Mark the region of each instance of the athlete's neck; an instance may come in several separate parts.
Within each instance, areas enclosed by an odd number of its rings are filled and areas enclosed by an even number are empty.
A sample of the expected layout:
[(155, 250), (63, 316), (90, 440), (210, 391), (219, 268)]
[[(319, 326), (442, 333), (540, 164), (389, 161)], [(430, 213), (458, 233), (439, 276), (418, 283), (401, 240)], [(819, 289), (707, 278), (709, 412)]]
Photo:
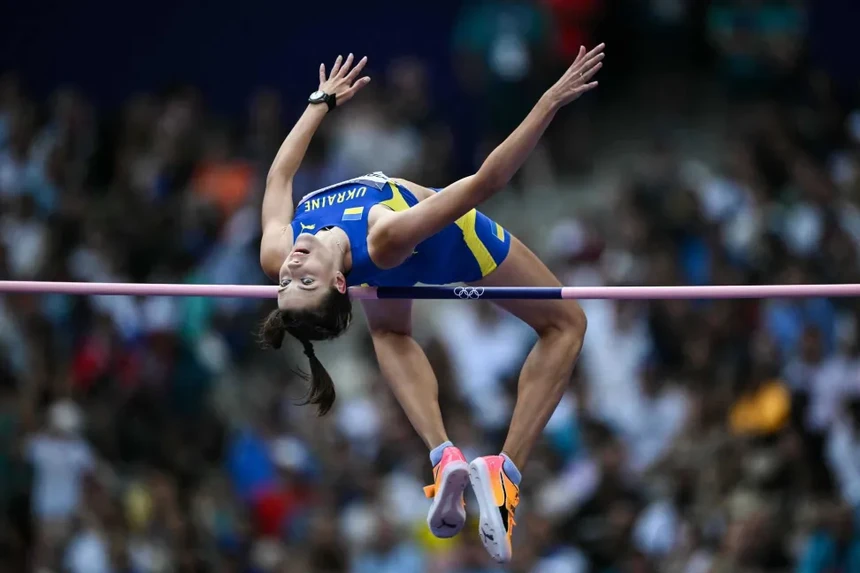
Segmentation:
[(331, 249), (338, 261), (338, 266), (344, 274), (348, 273), (352, 266), (351, 248), (348, 236), (344, 231), (337, 227), (332, 227), (318, 232), (317, 237), (327, 248)]

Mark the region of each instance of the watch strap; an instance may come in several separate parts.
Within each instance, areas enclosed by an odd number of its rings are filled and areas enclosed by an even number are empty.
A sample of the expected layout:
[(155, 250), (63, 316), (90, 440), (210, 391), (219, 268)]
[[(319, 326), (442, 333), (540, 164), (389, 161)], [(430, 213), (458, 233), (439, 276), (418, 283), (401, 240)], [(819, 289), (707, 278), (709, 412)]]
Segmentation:
[[(329, 110), (333, 110), (336, 106), (336, 94), (330, 94), (323, 92), (314, 92), (309, 99), (309, 103), (316, 104), (325, 103), (328, 107)], [(313, 97), (318, 93), (322, 93), (322, 95), (317, 97)]]

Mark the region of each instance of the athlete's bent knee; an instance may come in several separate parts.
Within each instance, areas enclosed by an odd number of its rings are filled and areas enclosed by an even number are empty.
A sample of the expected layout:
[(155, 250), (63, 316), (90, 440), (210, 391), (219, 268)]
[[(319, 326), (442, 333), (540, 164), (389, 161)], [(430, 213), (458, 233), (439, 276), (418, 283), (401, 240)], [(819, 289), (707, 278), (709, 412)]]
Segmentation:
[[(563, 301), (549, 319), (544, 330), (547, 334), (551, 334), (563, 333), (568, 336), (584, 338), (587, 327), (587, 319), (585, 314), (580, 305), (574, 301)], [(539, 332), (542, 336), (545, 332)]]
[(554, 344), (562, 345), (570, 351), (573, 361), (577, 357), (581, 348), (587, 328), (587, 318), (579, 304), (574, 301), (565, 301), (560, 307), (558, 312), (553, 315), (545, 328), (538, 332), (541, 339), (552, 340)]
[(568, 311), (566, 318), (567, 329), (579, 334), (580, 338), (584, 338), (585, 333), (587, 329), (587, 318), (585, 313), (579, 304), (574, 301), (569, 301), (572, 303)]

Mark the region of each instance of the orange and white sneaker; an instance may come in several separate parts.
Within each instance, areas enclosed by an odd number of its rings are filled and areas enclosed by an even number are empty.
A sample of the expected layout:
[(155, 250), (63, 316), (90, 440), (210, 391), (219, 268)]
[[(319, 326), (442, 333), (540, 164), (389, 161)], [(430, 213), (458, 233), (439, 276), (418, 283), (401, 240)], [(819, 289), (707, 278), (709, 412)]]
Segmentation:
[(511, 560), (512, 554), (511, 536), (515, 525), (514, 514), (519, 501), (519, 488), (506, 474), (503, 468), (504, 458), (498, 455), (477, 458), (469, 464), (470, 481), (478, 503), (480, 512), (479, 525), (479, 533), (486, 550), (498, 563), (505, 563)]
[(439, 538), (449, 538), (458, 534), (464, 526), (466, 519), (464, 491), (469, 483), (469, 471), (467, 462), (461, 451), (453, 445), (444, 449), (441, 461), (433, 468), (434, 484), (424, 487), (425, 496), (434, 499), (426, 520), (433, 535)]

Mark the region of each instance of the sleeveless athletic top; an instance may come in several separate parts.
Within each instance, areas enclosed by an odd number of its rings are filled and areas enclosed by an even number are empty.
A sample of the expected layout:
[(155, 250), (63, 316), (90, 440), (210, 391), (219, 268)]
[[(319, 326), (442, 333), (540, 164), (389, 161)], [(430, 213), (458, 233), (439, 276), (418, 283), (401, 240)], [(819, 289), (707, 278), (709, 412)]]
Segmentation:
[(474, 209), (436, 234), (417, 245), (413, 254), (397, 267), (383, 270), (377, 267), (370, 259), (367, 242), (369, 210), (374, 206), (380, 204), (394, 211), (403, 211), (418, 204), (417, 198), (407, 189), (396, 184), (380, 172), (371, 174), (332, 185), (308, 194), (296, 206), (292, 226), (294, 238), (303, 233), (317, 233), (325, 228), (338, 227), (346, 233), (350, 242), (352, 257), (352, 266), (346, 281), (351, 285), (388, 286), (411, 286), (415, 284), (442, 285), (460, 282), (473, 282), (491, 273), (508, 255), (511, 239), (509, 233), (498, 224)]

